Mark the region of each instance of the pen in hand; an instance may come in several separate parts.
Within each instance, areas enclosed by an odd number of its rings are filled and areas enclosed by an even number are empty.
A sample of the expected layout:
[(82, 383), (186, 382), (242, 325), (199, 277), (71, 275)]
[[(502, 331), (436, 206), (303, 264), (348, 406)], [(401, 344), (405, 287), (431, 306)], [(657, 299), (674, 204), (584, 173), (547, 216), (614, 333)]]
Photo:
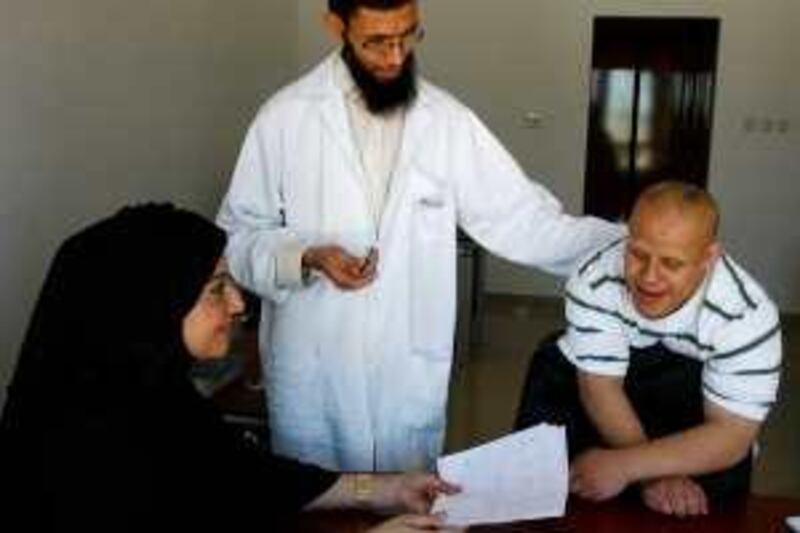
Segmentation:
[(377, 247), (371, 247), (367, 255), (362, 259), (362, 263), (360, 267), (360, 272), (362, 276), (369, 277), (373, 277), (375, 274), (377, 269), (377, 265), (379, 257), (379, 253)]

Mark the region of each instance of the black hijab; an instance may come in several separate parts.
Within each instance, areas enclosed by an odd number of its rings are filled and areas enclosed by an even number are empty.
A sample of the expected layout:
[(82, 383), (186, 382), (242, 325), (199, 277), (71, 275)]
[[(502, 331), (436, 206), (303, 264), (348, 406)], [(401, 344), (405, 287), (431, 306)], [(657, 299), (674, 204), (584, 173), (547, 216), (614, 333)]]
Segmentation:
[(171, 206), (151, 205), (124, 208), (113, 216), (93, 225), (70, 238), (59, 249), (50, 269), (27, 332), (9, 393), (9, 402), (39, 403), (50, 394), (63, 401), (66, 396), (77, 395), (94, 402), (95, 395), (107, 388), (165, 386), (173, 379), (182, 379), (190, 360), (182, 339), (182, 320), (194, 305), (222, 254), (225, 242), (224, 232), (198, 215)]
[(182, 322), (196, 302), (222, 254), (226, 238), (223, 232), (201, 217), (165, 204), (127, 208), (68, 239), (60, 248), (52, 264), (29, 326), (0, 424), (0, 484), (11, 493), (0, 500), (8, 504), (3, 523), (22, 522), (25, 531), (98, 531), (137, 532), (155, 527), (195, 532), (224, 530), (234, 526), (263, 527), (280, 522), (325, 491), (337, 480), (337, 474), (275, 457), (224, 423), (212, 404), (196, 392), (187, 374), (191, 358), (182, 340)]
[(157, 424), (154, 418), (160, 412), (169, 413), (176, 398), (192, 397), (187, 373), (191, 359), (182, 340), (182, 322), (196, 302), (222, 254), (225, 242), (224, 232), (200, 216), (168, 205), (151, 204), (124, 209), (67, 239), (59, 249), (51, 265), (25, 337), (0, 424), (0, 438), (5, 482), (12, 481), (26, 503), (42, 500), (42, 487), (59, 476), (66, 462), (79, 461), (85, 447), (91, 447), (107, 433), (110, 444), (101, 453), (119, 446), (134, 446), (129, 439), (147, 438), (145, 429), (130, 431), (126, 428)]

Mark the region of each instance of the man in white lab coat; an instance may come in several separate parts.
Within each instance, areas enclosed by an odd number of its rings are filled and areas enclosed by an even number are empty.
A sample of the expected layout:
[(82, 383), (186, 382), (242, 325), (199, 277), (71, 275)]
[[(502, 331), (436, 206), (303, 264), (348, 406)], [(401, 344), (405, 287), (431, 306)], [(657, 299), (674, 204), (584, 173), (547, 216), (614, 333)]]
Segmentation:
[(456, 227), (460, 227), (487, 250), (512, 261), (566, 275), (584, 253), (620, 235), (620, 228), (597, 219), (568, 217), (548, 190), (529, 180), (503, 147), (472, 112), (447, 93), (415, 76), (413, 48), (424, 36), (416, 0), (330, 0), (326, 24), (343, 46), (309, 73), (273, 96), (260, 110), (248, 133), (217, 220), (229, 233), (228, 261), (232, 273), (244, 286), (260, 295), (271, 310), (262, 317), (260, 345), (264, 366), (273, 446), (276, 452), (334, 469), (372, 471), (429, 468), (442, 449), (456, 307)]

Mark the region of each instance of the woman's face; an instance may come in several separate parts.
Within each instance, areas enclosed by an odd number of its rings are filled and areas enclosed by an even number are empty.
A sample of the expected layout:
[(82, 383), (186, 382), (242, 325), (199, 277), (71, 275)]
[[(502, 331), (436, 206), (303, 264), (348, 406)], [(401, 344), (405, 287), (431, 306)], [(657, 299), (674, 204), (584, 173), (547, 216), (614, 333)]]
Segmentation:
[(233, 324), (236, 319), (244, 310), (244, 303), (240, 292), (227, 269), (226, 262), (222, 258), (218, 263), (213, 274), (204, 287), (199, 298), (189, 313), (183, 319), (183, 340), (190, 354), (197, 359), (216, 359), (224, 357), (228, 352)]

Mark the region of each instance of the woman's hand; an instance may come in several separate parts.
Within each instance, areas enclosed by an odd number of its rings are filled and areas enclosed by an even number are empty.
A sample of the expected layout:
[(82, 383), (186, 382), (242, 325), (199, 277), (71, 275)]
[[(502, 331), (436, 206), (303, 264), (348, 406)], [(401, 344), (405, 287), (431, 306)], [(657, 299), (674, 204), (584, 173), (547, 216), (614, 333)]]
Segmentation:
[(411, 533), (423, 531), (453, 531), (455, 530), (445, 528), (443, 520), (439, 515), (400, 515), (385, 522), (368, 531), (368, 533)]
[(379, 474), (375, 475), (374, 499), (372, 500), (373, 508), (380, 512), (410, 512), (420, 514), (428, 512), (439, 494), (454, 494), (460, 492), (460, 487), (445, 481), (434, 474), (414, 472), (412, 473), (390, 474)]
[(409, 513), (426, 514), (439, 494), (454, 494), (462, 490), (457, 486), (444, 481), (433, 474), (417, 472), (413, 473), (343, 473), (333, 486), (308, 505), (305, 509), (312, 510), (354, 508), (363, 509), (385, 514)]

